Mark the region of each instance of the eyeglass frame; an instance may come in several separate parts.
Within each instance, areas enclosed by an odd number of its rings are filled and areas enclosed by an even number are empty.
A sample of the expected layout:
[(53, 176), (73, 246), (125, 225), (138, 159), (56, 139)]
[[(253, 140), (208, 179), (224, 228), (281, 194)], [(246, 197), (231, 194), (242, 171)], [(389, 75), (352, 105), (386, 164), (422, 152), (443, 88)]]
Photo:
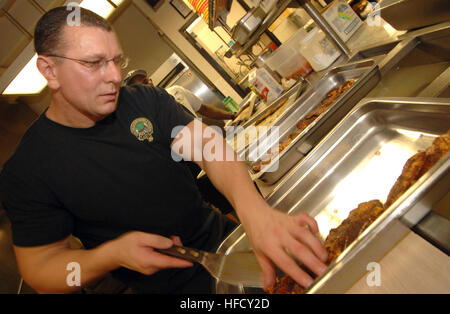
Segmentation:
[[(97, 71), (105, 67), (109, 61), (113, 61), (113, 63), (119, 65), (121, 69), (125, 69), (128, 65), (129, 61), (129, 58), (122, 55), (120, 55), (110, 59), (103, 59), (96, 61), (91, 61), (80, 59), (73, 58), (65, 56), (52, 54), (45, 54), (46, 56), (66, 59), (74, 61), (84, 66), (90, 70), (95, 71)], [(119, 57), (119, 62), (117, 63), (114, 60)], [(125, 65), (119, 64), (123, 62), (125, 63)], [(100, 67), (96, 68), (96, 64), (100, 65), (98, 66)]]

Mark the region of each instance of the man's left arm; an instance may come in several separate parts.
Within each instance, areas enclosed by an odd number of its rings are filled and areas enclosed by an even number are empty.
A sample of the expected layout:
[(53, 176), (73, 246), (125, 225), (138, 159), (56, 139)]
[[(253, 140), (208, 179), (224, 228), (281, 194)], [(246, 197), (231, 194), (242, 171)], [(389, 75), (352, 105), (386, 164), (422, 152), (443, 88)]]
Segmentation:
[(295, 260), (299, 261), (313, 272), (318, 275), (325, 271), (327, 254), (317, 236), (319, 231), (316, 221), (305, 213), (291, 216), (271, 208), (260, 195), (256, 189), (249, 175), (245, 164), (239, 161), (237, 156), (231, 147), (227, 144), (222, 135), (197, 120), (192, 121), (180, 131), (172, 142), (171, 149), (186, 160), (194, 161), (207, 173), (208, 177), (214, 185), (228, 200), (232, 205), (245, 229), (264, 274), (264, 286), (266, 290), (275, 282), (275, 264), (303, 287), (309, 286), (313, 280), (308, 274), (299, 267)]
[(202, 104), (200, 108), (197, 112), (209, 118), (216, 119), (220, 119), (225, 120), (234, 119), (235, 115), (232, 113), (213, 106), (212, 105)]

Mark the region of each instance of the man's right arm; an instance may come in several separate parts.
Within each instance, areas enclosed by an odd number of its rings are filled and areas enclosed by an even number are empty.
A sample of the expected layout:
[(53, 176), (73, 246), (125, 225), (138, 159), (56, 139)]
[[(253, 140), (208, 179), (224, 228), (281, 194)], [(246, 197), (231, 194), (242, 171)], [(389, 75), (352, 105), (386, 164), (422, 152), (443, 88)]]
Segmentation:
[[(157, 235), (134, 231), (125, 234), (116, 239), (108, 241), (93, 249), (86, 250), (82, 249), (74, 249), (70, 247), (69, 237), (53, 243), (40, 246), (30, 247), (13, 246), (19, 269), (24, 281), (39, 293), (69, 293), (74, 292), (98, 280), (111, 271), (121, 266), (148, 275), (165, 268), (181, 268), (193, 266), (190, 262), (165, 255), (156, 252), (152, 248), (170, 248), (176, 241)], [(80, 286), (70, 286), (66, 281), (72, 270), (67, 270), (67, 266), (73, 262), (79, 263), (80, 269)]]

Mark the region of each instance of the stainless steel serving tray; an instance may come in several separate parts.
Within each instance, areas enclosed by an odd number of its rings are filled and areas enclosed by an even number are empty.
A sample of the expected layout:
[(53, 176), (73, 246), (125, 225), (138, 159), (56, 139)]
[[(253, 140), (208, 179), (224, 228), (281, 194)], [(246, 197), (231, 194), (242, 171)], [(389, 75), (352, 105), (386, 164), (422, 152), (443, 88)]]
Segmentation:
[[(305, 212), (315, 218), (319, 225), (321, 235), (324, 239), (332, 228), (338, 226), (359, 203), (375, 199), (385, 201), (389, 192), (402, 170), (404, 163), (419, 150), (427, 148), (437, 136), (446, 132), (450, 127), (450, 98), (385, 98), (383, 99), (364, 99), (279, 183), (266, 200), (271, 206), (290, 214)], [(321, 277), (317, 278), (307, 293), (342, 293), (349, 289), (351, 285), (365, 274), (368, 263), (377, 261), (397, 243), (413, 225), (417, 224), (444, 195), (448, 193), (450, 184), (450, 154), (447, 154), (394, 203), (348, 247)], [(218, 252), (227, 253), (239, 251), (249, 251), (251, 247), (241, 225), (220, 245)], [(263, 291), (228, 285), (222, 282), (216, 282), (217, 293), (255, 293)]]
[[(251, 160), (249, 170), (253, 180), (259, 179), (268, 184), (275, 183), (312, 149), (379, 81), (381, 77), (376, 63), (372, 58), (335, 67), (328, 72), (314, 87), (303, 94), (277, 124), (279, 137), (275, 140), (268, 137), (271, 143), (258, 141), (250, 145), (248, 151), (248, 160)], [(260, 161), (264, 155), (297, 129), (296, 124), (310, 112), (315, 109), (331, 90), (351, 79), (356, 80), (354, 84), (344, 93), (323, 113), (305, 129), (282, 151), (258, 172), (252, 171), (252, 166)]]
[[(296, 99), (304, 92), (307, 87), (306, 81), (299, 81), (289, 89), (283, 93), (270, 104), (262, 110), (258, 111), (245, 122), (241, 125), (236, 127), (232, 126), (226, 128), (226, 139), (229, 145), (234, 146), (234, 137), (244, 136), (245, 133), (248, 128), (253, 126), (267, 111), (277, 107), (284, 98), (289, 98), (285, 106), (284, 112), (274, 123), (281, 119), (284, 115), (295, 102)], [(240, 156), (246, 155), (244, 154), (249, 145), (249, 143), (244, 143), (246, 144), (237, 148), (236, 153)]]

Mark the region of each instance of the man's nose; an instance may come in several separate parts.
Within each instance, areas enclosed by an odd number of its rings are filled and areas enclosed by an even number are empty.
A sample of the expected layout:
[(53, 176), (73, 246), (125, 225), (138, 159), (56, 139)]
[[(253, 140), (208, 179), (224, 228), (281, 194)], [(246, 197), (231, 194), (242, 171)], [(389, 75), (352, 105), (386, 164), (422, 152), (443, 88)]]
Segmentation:
[(107, 81), (116, 84), (120, 84), (122, 80), (121, 70), (120, 66), (116, 65), (112, 60), (106, 63), (104, 70), (104, 74)]

